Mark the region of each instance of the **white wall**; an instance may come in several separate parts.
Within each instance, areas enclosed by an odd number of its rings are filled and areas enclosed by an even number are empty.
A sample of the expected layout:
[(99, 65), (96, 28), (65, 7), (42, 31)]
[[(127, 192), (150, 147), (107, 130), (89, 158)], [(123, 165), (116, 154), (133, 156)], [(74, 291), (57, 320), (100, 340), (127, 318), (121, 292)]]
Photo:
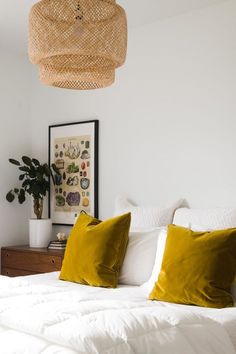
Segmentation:
[(31, 153), (31, 136), (30, 113), (30, 103), (29, 99), (30, 87), (30, 80), (28, 63), (25, 58), (16, 55), (0, 48), (0, 141), (0, 223), (1, 227), (0, 246), (23, 244), (27, 244), (28, 240), (28, 229), (29, 207), (27, 202), (25, 206), (21, 206), (17, 203), (11, 204), (7, 202), (5, 197), (7, 192), (16, 185), (18, 179), (17, 169), (7, 161), (11, 157), (18, 158), (25, 154)]
[(88, 92), (71, 91), (46, 87), (38, 82), (36, 72), (34, 70), (32, 107), (33, 133), (33, 151), (36, 156), (47, 159), (48, 138), (47, 129), (49, 124), (77, 121), (96, 117), (100, 119), (100, 218), (112, 215), (115, 196), (120, 193), (125, 194), (138, 203), (156, 205), (166, 203), (180, 197), (185, 197), (191, 206), (198, 207), (236, 205), (236, 164), (235, 160), (236, 142), (235, 134), (236, 128), (236, 41), (236, 28), (235, 24), (236, 12), (236, 1), (228, 1), (217, 5), (130, 31), (128, 60), (125, 67), (118, 71), (116, 84), (104, 90)]

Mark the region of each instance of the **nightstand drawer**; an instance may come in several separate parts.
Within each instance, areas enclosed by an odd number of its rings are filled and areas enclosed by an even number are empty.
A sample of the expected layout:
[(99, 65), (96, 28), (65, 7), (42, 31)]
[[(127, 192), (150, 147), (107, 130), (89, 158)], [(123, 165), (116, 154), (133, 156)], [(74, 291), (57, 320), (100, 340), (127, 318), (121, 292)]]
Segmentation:
[(54, 255), (42, 254), (35, 252), (19, 252), (11, 250), (2, 250), (2, 268), (6, 268), (29, 271), (31, 272), (38, 273), (51, 272), (60, 270), (62, 265), (62, 257)]

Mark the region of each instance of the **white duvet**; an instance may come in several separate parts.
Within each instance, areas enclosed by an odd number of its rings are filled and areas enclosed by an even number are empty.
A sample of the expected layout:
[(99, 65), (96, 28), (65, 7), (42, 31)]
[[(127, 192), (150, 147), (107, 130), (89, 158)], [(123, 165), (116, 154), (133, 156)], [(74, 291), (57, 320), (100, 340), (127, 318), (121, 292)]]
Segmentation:
[(7, 354), (32, 354), (37, 353), (50, 354), (54, 353), (107, 354), (128, 354), (132, 353), (147, 354), (193, 354), (236, 354), (236, 308), (217, 310), (147, 301), (145, 291), (142, 287), (121, 287), (117, 289), (102, 289), (73, 284), (57, 280), (59, 273), (51, 273), (37, 276), (23, 277), (12, 279), (0, 276), (0, 354)]

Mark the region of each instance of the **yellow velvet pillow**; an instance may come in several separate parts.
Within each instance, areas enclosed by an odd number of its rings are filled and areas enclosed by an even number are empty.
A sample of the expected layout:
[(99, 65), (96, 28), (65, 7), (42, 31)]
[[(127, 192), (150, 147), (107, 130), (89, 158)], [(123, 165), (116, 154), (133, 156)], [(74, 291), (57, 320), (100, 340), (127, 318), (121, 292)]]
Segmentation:
[(73, 228), (68, 240), (64, 259), (59, 279), (93, 286), (115, 288), (117, 283), (121, 266), (122, 266), (128, 242), (128, 238), (131, 219), (131, 214), (129, 213), (122, 216), (116, 217), (103, 222), (97, 219), (87, 215), (81, 214)]
[(150, 300), (156, 300), (184, 304), (195, 305), (214, 308), (220, 308), (233, 306), (233, 299), (230, 293), (230, 288), (234, 280), (236, 273), (236, 229), (230, 229), (218, 231), (206, 232), (194, 232), (189, 229), (173, 225), (169, 225), (166, 245), (161, 270), (157, 281), (149, 297)]

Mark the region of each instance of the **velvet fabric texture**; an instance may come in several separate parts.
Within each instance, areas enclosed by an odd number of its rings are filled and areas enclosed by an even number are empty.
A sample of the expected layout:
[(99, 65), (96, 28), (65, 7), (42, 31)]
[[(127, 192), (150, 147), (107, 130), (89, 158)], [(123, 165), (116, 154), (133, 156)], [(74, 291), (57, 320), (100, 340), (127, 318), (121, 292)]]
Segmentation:
[(233, 299), (230, 290), (236, 275), (236, 228), (231, 229), (207, 232), (195, 232), (189, 229), (173, 225), (169, 225), (168, 234), (160, 275), (148, 299), (184, 304), (196, 305), (204, 307), (221, 308), (233, 306)]
[(103, 222), (93, 217), (87, 215), (81, 214), (73, 228), (68, 240), (64, 259), (59, 279), (63, 280), (87, 285), (112, 288), (117, 286), (120, 270), (123, 263), (128, 242), (128, 238), (131, 219), (131, 214), (129, 213), (124, 215), (113, 218)]

